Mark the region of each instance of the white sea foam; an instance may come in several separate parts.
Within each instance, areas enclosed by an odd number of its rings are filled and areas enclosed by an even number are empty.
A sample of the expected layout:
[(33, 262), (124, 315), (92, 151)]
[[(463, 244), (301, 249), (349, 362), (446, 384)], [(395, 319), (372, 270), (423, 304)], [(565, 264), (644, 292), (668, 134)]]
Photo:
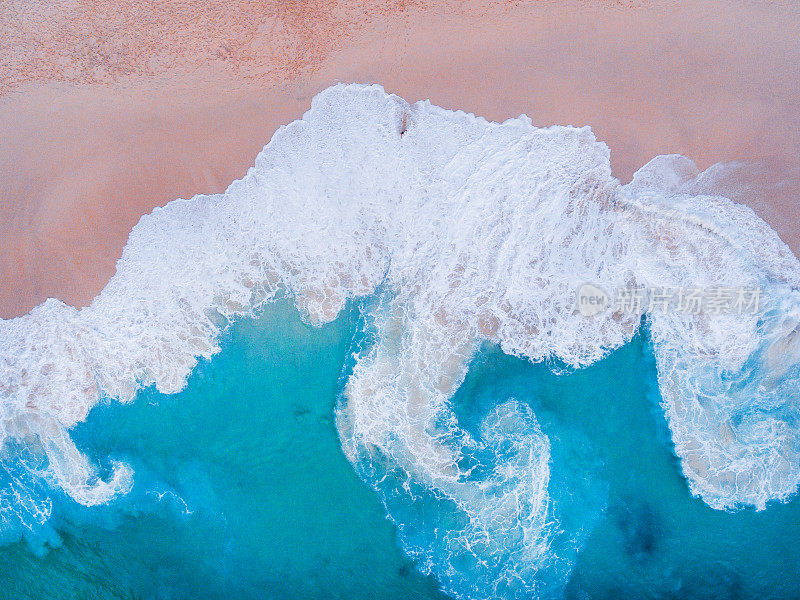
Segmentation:
[[(0, 443), (13, 439), (34, 440), (49, 459), (41, 475), (84, 505), (103, 503), (131, 488), (132, 470), (119, 463), (106, 482), (73, 445), (66, 430), (83, 419), (102, 396), (129, 402), (140, 387), (154, 384), (162, 393), (180, 391), (198, 358), (215, 354), (217, 335), (226, 324), (286, 291), (313, 324), (334, 320), (347, 299), (372, 294), (381, 284), (391, 291), (376, 313), (377, 343), (358, 358), (336, 418), (345, 452), (365, 479), (379, 487), (387, 473), (405, 473), (407, 485), (382, 491), (391, 515), (393, 501), (417, 487), (454, 506), (468, 521), (436, 543), (457, 545), (475, 559), (465, 570), (488, 578), (480, 591), (469, 587), (454, 561), (430, 554), (425, 560), (451, 593), (523, 595), (542, 590), (535, 571), (550, 564), (549, 444), (533, 417), (514, 402), (504, 404), (488, 417), (479, 440), (460, 429), (449, 402), (481, 341), (497, 342), (505, 352), (538, 361), (554, 357), (575, 368), (591, 364), (631, 339), (639, 318), (605, 313), (586, 319), (574, 307), (575, 290), (590, 281), (610, 291), (627, 286), (762, 286), (765, 315), (650, 315), (664, 408), (689, 487), (712, 507), (730, 509), (789, 497), (800, 482), (800, 430), (797, 426), (800, 301), (800, 264), (772, 230), (749, 209), (701, 189), (696, 167), (685, 157), (657, 157), (623, 187), (611, 174), (608, 149), (586, 128), (535, 128), (525, 116), (499, 124), (422, 102), (412, 105), (376, 86), (337, 86), (318, 94), (304, 118), (280, 129), (245, 176), (222, 194), (175, 201), (145, 217), (134, 227), (112, 280), (90, 306), (79, 311), (51, 299), (24, 317), (0, 322)], [(479, 477), (465, 467), (465, 455), (486, 451), (497, 460), (493, 474)], [(505, 563), (492, 566), (489, 556), (504, 547)]]

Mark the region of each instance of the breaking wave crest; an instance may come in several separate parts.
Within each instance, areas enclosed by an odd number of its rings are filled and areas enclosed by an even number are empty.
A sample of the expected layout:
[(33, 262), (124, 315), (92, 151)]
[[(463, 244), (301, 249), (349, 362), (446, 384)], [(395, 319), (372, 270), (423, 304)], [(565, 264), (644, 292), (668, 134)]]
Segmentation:
[[(84, 506), (105, 503), (131, 489), (133, 473), (127, 465), (115, 464), (106, 478), (76, 448), (68, 433), (102, 397), (129, 402), (141, 387), (153, 385), (164, 394), (181, 390), (198, 359), (216, 354), (220, 330), (282, 294), (290, 295), (309, 321), (318, 325), (335, 319), (347, 300), (384, 291), (374, 311), (375, 342), (358, 354), (336, 414), (344, 452), (362, 478), (379, 492), (408, 552), (456, 598), (549, 596), (570, 567), (550, 543), (559, 530), (548, 491), (550, 446), (529, 407), (503, 399), (472, 435), (460, 427), (450, 402), (481, 342), (533, 361), (557, 359), (574, 368), (592, 364), (630, 340), (639, 326), (639, 316), (606, 312), (587, 319), (575, 309), (575, 291), (589, 281), (609, 291), (634, 286), (761, 286), (764, 310), (756, 314), (649, 314), (664, 409), (690, 490), (716, 509), (730, 509), (789, 498), (800, 484), (800, 388), (800, 264), (772, 230), (749, 209), (716, 195), (690, 160), (675, 155), (653, 159), (624, 187), (611, 174), (608, 149), (586, 128), (535, 128), (525, 116), (499, 124), (422, 102), (411, 105), (377, 86), (339, 85), (318, 94), (304, 118), (281, 128), (258, 156), (254, 167), (223, 194), (176, 200), (146, 216), (134, 228), (111, 281), (89, 307), (77, 311), (52, 298), (23, 317), (0, 322), (0, 440), (7, 477), (0, 478), (0, 528), (26, 527), (47, 519), (50, 504), (26, 500), (24, 481), (47, 482)], [(12, 462), (20, 442), (41, 460)]]

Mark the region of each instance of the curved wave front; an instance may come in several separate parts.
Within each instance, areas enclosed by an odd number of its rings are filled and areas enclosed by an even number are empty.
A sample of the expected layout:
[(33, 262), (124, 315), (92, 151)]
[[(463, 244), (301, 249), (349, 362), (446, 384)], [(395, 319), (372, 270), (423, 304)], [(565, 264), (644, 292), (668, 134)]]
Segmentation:
[[(379, 492), (407, 551), (456, 598), (550, 596), (571, 567), (551, 549), (558, 529), (548, 492), (550, 445), (529, 408), (511, 400), (497, 405), (476, 435), (460, 428), (450, 402), (478, 346), (486, 340), (530, 361), (557, 359), (574, 368), (592, 364), (633, 338), (641, 315), (607, 311), (586, 318), (576, 308), (575, 291), (588, 281), (609, 292), (634, 288), (757, 288), (762, 291), (760, 312), (736, 314), (645, 312), (652, 331), (665, 413), (689, 489), (714, 508), (730, 510), (789, 498), (800, 484), (800, 335), (800, 264), (774, 232), (750, 210), (703, 188), (695, 165), (681, 156), (657, 157), (623, 187), (611, 174), (608, 149), (586, 128), (534, 127), (525, 116), (500, 124), (421, 102), (411, 105), (377, 86), (339, 85), (318, 94), (304, 118), (279, 129), (247, 174), (222, 194), (177, 200), (142, 218), (132, 231), (114, 277), (89, 307), (77, 311), (52, 298), (23, 317), (0, 322), (0, 444), (8, 477), (0, 478), (0, 525), (6, 533), (47, 521), (50, 504), (25, 493), (31, 480), (60, 488), (80, 505), (102, 504), (131, 489), (133, 472), (126, 464), (116, 464), (106, 479), (75, 447), (68, 432), (104, 396), (127, 402), (145, 385), (166, 393), (181, 390), (198, 359), (214, 355), (220, 330), (282, 294), (290, 294), (310, 323), (333, 321), (348, 300), (387, 290), (374, 312), (375, 343), (358, 355), (337, 410), (337, 425), (345, 453), (363, 479)], [(38, 460), (18, 462), (12, 449), (21, 441)]]

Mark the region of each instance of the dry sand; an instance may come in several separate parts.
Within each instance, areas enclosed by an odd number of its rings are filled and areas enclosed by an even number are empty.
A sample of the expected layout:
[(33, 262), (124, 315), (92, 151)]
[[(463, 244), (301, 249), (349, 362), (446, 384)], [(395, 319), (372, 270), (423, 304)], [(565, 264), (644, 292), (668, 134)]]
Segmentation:
[(800, 192), (800, 9), (789, 3), (768, 4), (705, 1), (642, 3), (573, 2), (489, 3), (484, 0), (439, 3), (387, 2), (356, 6), (323, 2), (175, 2), (159, 7), (156, 3), (63, 1), (47, 4), (15, 0), (0, 5), (0, 268), (0, 318), (20, 315), (50, 296), (82, 307), (107, 283), (130, 230), (142, 214), (177, 197), (220, 191), (245, 171), (278, 126), (300, 116), (316, 92), (337, 81), (377, 82), (410, 101), (421, 99), (501, 120), (526, 112), (536, 124), (587, 124), (611, 147), (614, 172), (623, 181), (656, 154), (682, 152), (704, 168), (719, 161), (764, 159), (759, 164), (734, 171), (725, 189), (760, 213), (799, 254)]

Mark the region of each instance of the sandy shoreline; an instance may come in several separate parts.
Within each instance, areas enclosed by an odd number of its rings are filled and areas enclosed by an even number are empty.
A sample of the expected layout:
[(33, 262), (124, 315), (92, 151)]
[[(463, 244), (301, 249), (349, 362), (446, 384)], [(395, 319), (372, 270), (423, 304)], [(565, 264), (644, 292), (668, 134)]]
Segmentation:
[[(624, 181), (653, 155), (682, 152), (704, 168), (720, 160), (767, 159), (754, 169), (741, 169), (725, 183), (730, 194), (752, 206), (800, 254), (798, 163), (800, 152), (800, 9), (789, 7), (691, 2), (622, 6), (606, 4), (514, 4), (375, 5), (364, 20), (346, 7), (333, 13), (311, 2), (292, 17), (273, 5), (240, 7), (199, 17), (191, 23), (209, 33), (208, 41), (193, 30), (139, 45), (127, 63), (119, 57), (149, 30), (102, 30), (102, 14), (85, 17), (94, 40), (93, 52), (71, 53), (56, 34), (25, 43), (37, 30), (22, 10), (13, 12), (0, 20), (0, 40), (9, 37), (15, 50), (0, 61), (0, 140), (0, 318), (20, 315), (50, 296), (77, 306), (87, 305), (108, 280), (130, 230), (142, 214), (177, 197), (221, 191), (244, 173), (277, 127), (302, 115), (316, 92), (337, 81), (375, 82), (411, 101), (422, 99), (499, 120), (527, 113), (536, 125), (588, 124), (611, 149), (614, 173)], [(71, 38), (81, 39), (79, 26)]]

